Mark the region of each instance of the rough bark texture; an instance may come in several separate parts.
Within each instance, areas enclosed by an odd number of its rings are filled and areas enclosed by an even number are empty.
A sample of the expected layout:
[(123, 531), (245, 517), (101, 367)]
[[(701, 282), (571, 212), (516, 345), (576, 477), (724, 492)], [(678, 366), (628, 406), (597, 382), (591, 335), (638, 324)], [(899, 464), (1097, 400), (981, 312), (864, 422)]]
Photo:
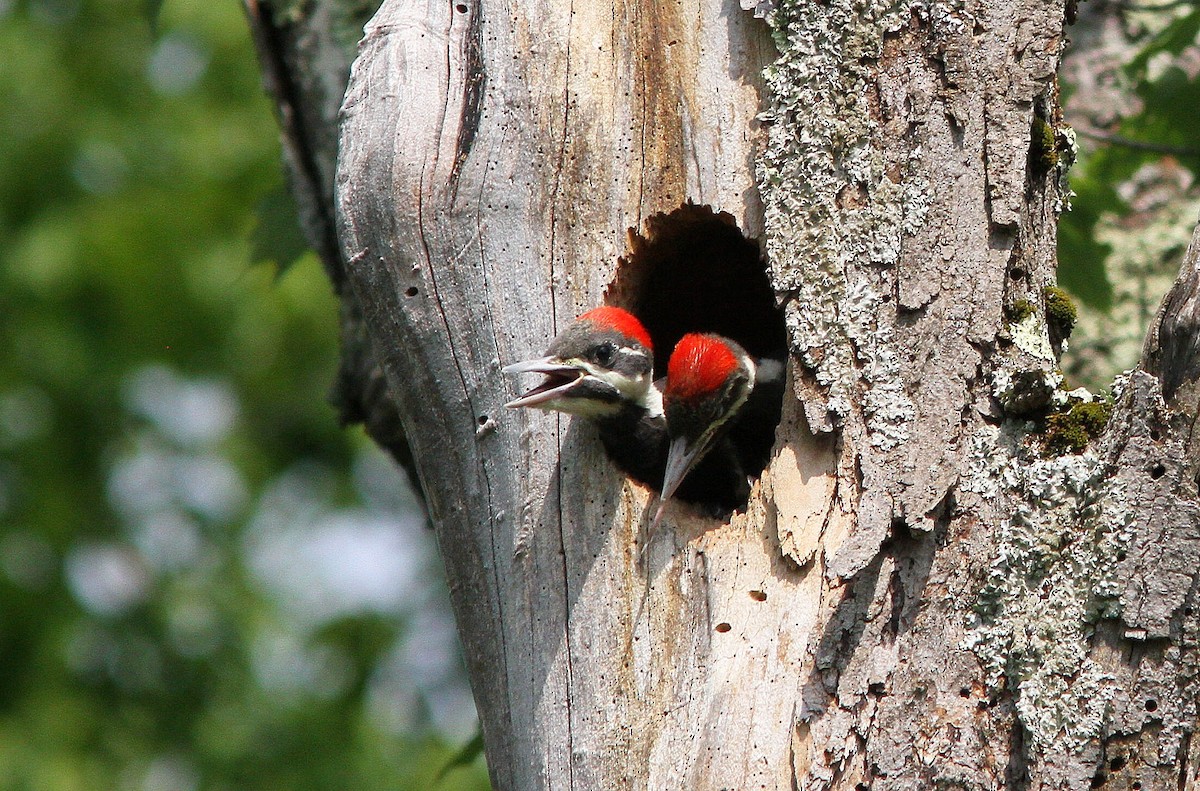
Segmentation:
[[(837, 0), (759, 4), (764, 21), (731, 0), (681, 0), (674, 4), (392, 0), (369, 23), (343, 107), (336, 198), (344, 268), (347, 306), (378, 342), (346, 370), (350, 391), (369, 392), (374, 359), (380, 360), (435, 519), (497, 789), (1196, 788), (1196, 571), (1200, 545), (1193, 446), (1196, 264), (1193, 253), (1148, 342), (1145, 368), (1122, 382), (1107, 431), (1083, 454), (1050, 455), (1045, 413), (1074, 403), (1059, 387), (1044, 288), (1054, 281), (1054, 229), (1069, 141), (1058, 132), (1055, 72), (1063, 41), (1063, 6), (1038, 0), (944, 3)], [(635, 543), (654, 500), (611, 469), (588, 425), (547, 414), (503, 411), (512, 392), (499, 367), (540, 352), (567, 320), (603, 300), (626, 250), (625, 232), (690, 200), (727, 212), (766, 250), (768, 273), (788, 317), (794, 398), (788, 398), (773, 460), (743, 513), (724, 525), (674, 509), (642, 568)]]

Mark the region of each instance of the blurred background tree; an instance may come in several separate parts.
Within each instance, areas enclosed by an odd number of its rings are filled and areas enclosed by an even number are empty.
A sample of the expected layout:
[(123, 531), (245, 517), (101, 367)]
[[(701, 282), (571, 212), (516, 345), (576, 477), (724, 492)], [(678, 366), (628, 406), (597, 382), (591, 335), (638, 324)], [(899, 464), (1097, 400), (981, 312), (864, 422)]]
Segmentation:
[(8, 789), (486, 789), (482, 760), (443, 772), (477, 727), (431, 537), (406, 478), (357, 430), (342, 430), (325, 398), (336, 368), (337, 305), (315, 257), (305, 251), (282, 183), (278, 134), (238, 4), (172, 0), (153, 22), (142, 0), (0, 0), (0, 329), (0, 787)]
[[(342, 430), (324, 398), (336, 371), (337, 305), (326, 277), (302, 240), (282, 180), (277, 132), (241, 11), (235, 3), (137, 0), (0, 0), (0, 563), (0, 787), (18, 789), (449, 789), (486, 789), (482, 760), (471, 761), (475, 719), (431, 537), (406, 478), (357, 430)], [(1083, 6), (1064, 65), (1065, 121), (1079, 132), (1080, 158), (1069, 177), (1077, 196), (1061, 227), (1061, 280), (1081, 302), (1081, 320), (1064, 367), (1078, 382), (1098, 389), (1134, 360), (1151, 313), (1172, 279), (1198, 213), (1200, 12), (1194, 2), (1092, 2)]]
[(1079, 22), (1068, 29), (1070, 43), (1060, 72), (1065, 118), (1079, 144), (1079, 157), (1068, 177), (1075, 196), (1060, 221), (1059, 280), (1080, 302), (1080, 319), (1062, 363), (1069, 382), (1096, 390), (1108, 387), (1114, 375), (1136, 364), (1148, 324), (1176, 274), (1200, 212), (1200, 189), (1195, 178), (1200, 164), (1200, 68), (1200, 6), (1193, 0), (1091, 0), (1078, 6)]

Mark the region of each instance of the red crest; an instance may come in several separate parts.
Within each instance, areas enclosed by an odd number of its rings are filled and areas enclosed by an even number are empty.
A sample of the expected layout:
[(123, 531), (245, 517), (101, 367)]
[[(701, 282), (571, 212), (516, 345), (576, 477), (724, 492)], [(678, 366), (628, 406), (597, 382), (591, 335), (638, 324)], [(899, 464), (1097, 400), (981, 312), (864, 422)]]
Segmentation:
[(586, 320), (598, 327), (615, 331), (627, 337), (638, 340), (649, 352), (653, 350), (651, 339), (649, 334), (640, 321), (632, 314), (621, 308), (609, 306), (603, 306), (586, 312), (580, 316), (578, 320)]
[(669, 360), (666, 397), (687, 400), (718, 391), (724, 383), (738, 367), (739, 361), (733, 350), (718, 336), (692, 333), (683, 336), (675, 348)]

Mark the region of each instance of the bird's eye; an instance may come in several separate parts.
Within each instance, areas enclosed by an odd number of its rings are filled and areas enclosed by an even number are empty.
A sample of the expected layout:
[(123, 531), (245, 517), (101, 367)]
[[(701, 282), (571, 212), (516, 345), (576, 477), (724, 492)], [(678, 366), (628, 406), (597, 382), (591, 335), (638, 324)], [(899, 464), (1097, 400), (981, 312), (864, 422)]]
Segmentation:
[(613, 344), (609, 343), (605, 343), (596, 347), (594, 353), (595, 359), (597, 363), (606, 367), (611, 365), (614, 361), (616, 350)]

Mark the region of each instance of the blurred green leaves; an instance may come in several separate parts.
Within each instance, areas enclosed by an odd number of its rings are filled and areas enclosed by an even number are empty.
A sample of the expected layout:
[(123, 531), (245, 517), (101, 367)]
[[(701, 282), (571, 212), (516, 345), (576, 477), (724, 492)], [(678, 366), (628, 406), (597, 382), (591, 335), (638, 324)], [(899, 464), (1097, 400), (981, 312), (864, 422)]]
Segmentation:
[(1153, 34), (1145, 37), (1122, 72), (1132, 92), (1142, 103), (1139, 111), (1126, 117), (1089, 147), (1095, 149), (1081, 156), (1070, 176), (1070, 185), (1076, 196), (1072, 201), (1072, 210), (1061, 216), (1059, 235), (1059, 282), (1088, 306), (1106, 312), (1112, 307), (1113, 289), (1105, 263), (1111, 248), (1096, 241), (1097, 224), (1105, 214), (1123, 216), (1131, 210), (1117, 189), (1145, 165), (1170, 155), (1194, 173), (1200, 172), (1200, 140), (1195, 133), (1200, 127), (1200, 83), (1172, 61), (1196, 42), (1200, 29), (1200, 9), (1194, 7), (1180, 12)]
[(267, 192), (259, 201), (256, 208), (256, 223), (251, 236), (252, 249), (251, 260), (256, 263), (273, 263), (281, 275), (310, 249), (301, 231), (293, 196), (284, 188), (280, 186)]
[[(403, 477), (358, 433), (341, 431), (324, 397), (334, 374), (337, 305), (315, 259), (305, 251), (282, 183), (277, 134), (241, 13), (235, 4), (174, 0), (164, 5), (133, 0), (26, 0), (0, 9), (0, 342), (0, 734), (0, 789), (426, 789), (474, 730), (437, 568)], [(481, 760), (447, 774), (440, 789), (487, 788)], [(250, 260), (296, 264), (279, 274)]]

